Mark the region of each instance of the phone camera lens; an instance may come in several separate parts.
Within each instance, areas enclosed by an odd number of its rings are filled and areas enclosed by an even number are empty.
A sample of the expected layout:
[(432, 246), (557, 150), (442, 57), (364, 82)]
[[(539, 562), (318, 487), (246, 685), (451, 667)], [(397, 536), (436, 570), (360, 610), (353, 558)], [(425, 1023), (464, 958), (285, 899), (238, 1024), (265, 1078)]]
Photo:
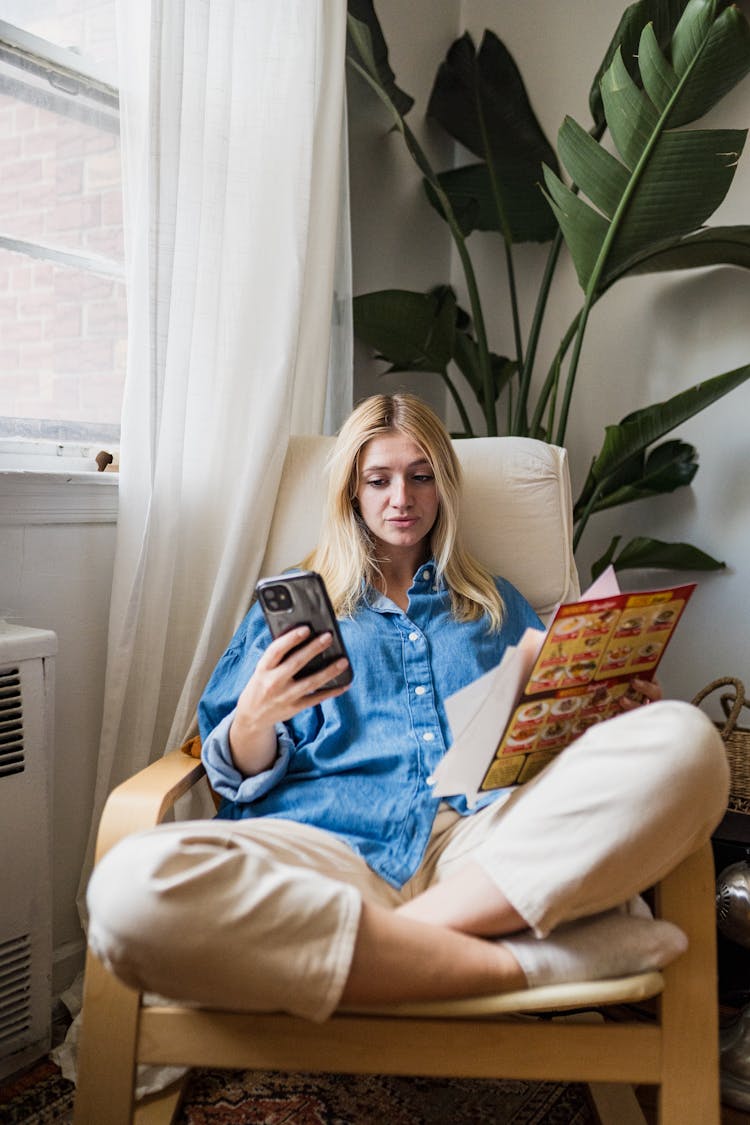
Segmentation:
[(292, 602), (291, 596), (287, 588), (281, 585), (274, 585), (263, 591), (263, 599), (266, 606), (271, 612), (283, 612), (291, 608)]

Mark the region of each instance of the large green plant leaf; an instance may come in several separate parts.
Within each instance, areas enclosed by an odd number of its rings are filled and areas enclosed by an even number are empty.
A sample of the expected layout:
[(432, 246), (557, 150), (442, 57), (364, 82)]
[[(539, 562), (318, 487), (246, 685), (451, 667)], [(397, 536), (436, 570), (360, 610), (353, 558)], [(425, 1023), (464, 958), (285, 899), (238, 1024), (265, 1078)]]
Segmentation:
[(704, 115), (726, 95), (747, 73), (747, 56), (750, 49), (750, 29), (744, 16), (734, 4), (730, 5), (712, 22), (713, 12), (719, 7), (710, 0), (691, 0), (673, 35), (671, 63), (679, 80), (690, 76), (680, 95), (670, 110), (668, 123), (670, 128), (689, 123)]
[(452, 137), (485, 162), (487, 182), (481, 186), (482, 195), (488, 193), (494, 204), (494, 225), (484, 227), (501, 231), (507, 242), (531, 240), (546, 241), (554, 236), (556, 225), (540, 189), (543, 164), (557, 169), (557, 158), (533, 111), (520, 73), (511, 55), (499, 38), (486, 30), (478, 52), (468, 33), (452, 45), (436, 76), (427, 111)]
[(662, 54), (653, 28), (647, 25), (640, 37), (639, 59), (645, 89), (640, 89), (628, 73), (619, 48), (601, 80), (604, 113), (620, 159), (602, 151), (598, 143), (569, 117), (559, 133), (560, 154), (572, 179), (594, 207), (566, 187), (552, 169), (545, 169), (545, 180), (551, 203), (573, 258), (580, 283), (590, 302), (600, 290), (603, 278), (618, 272), (627, 260), (643, 253), (655, 241), (686, 236), (702, 225), (723, 199), (731, 183), (747, 132), (743, 130), (675, 130), (671, 125), (693, 120), (719, 100), (706, 79), (705, 58), (718, 73), (722, 94), (750, 71), (750, 34), (743, 18), (731, 8), (714, 20), (715, 5), (708, 0), (689, 0), (672, 39), (672, 62)]
[[(454, 336), (452, 357), (469, 384), (480, 406), (484, 406), (484, 387), (482, 382), (477, 343), (470, 332), (457, 330)], [(492, 383), (494, 391), (493, 402), (497, 400), (517, 370), (517, 363), (509, 358), (490, 352)]]
[[(699, 228), (725, 198), (747, 135), (745, 130), (691, 130), (663, 133), (654, 143), (649, 161), (629, 175), (626, 167), (605, 151), (571, 119), (566, 119), (559, 133), (560, 152), (568, 170), (582, 191), (598, 206), (596, 212), (549, 173), (545, 176), (556, 213), (575, 263), (581, 287), (586, 290), (598, 281), (598, 273), (602, 274), (601, 289), (610, 275), (620, 273), (628, 259), (645, 253), (655, 241), (683, 237)], [(628, 135), (635, 152), (636, 136), (632, 133)], [(607, 252), (606, 265), (601, 260), (605, 248)]]
[[(353, 323), (356, 337), (374, 350), (377, 358), (387, 361), (391, 365), (390, 370), (432, 373), (447, 377), (449, 364), (453, 359), (469, 383), (478, 403), (483, 404), (484, 391), (477, 343), (471, 333), (471, 320), (467, 313), (457, 305), (454, 291), (449, 286), (439, 286), (427, 293), (396, 289), (376, 291), (353, 298)], [(516, 364), (506, 357), (490, 352), (490, 358), (495, 402), (516, 370)]]
[(640, 81), (637, 62), (640, 37), (643, 28), (649, 23), (653, 24), (656, 39), (663, 50), (667, 47), (688, 0), (638, 0), (625, 10), (592, 83), (589, 95), (589, 107), (596, 127), (598, 131), (606, 124), (600, 86), (602, 76), (609, 68), (619, 49), (633, 80)]
[(414, 104), (414, 99), (396, 84), (394, 72), (390, 66), (387, 45), (373, 5), (373, 0), (347, 0), (347, 11), (358, 23), (367, 27), (369, 31), (373, 66), (378, 76), (381, 85), (401, 115), (407, 114)]
[[(591, 510), (591, 514), (610, 508), (674, 491), (691, 483), (698, 469), (697, 452), (694, 446), (679, 440), (672, 440), (660, 444), (647, 453), (640, 451), (625, 463), (620, 470), (607, 477), (605, 485), (598, 491), (596, 500)], [(591, 497), (584, 493), (577, 502), (573, 517), (579, 518)]]
[(725, 266), (750, 268), (750, 225), (709, 227), (687, 236), (667, 239), (654, 243), (648, 248), (604, 275), (601, 287), (603, 291), (622, 277), (644, 273)]
[(392, 82), (383, 80), (373, 45), (372, 35), (368, 25), (349, 14), (347, 23), (348, 35), (347, 60), (353, 69), (363, 78), (387, 109), (394, 123), (395, 128), (402, 134), (409, 153), (417, 166), (434, 188), (439, 189), (438, 178), (405, 120), (394, 96), (394, 87)]
[[(606, 426), (604, 444), (591, 466), (580, 495), (574, 506), (577, 523), (574, 539), (574, 549), (578, 544), (589, 518), (596, 510), (602, 498), (643, 476), (639, 466), (646, 450), (669, 431), (696, 414), (750, 378), (750, 364), (698, 384), (668, 400), (631, 413), (618, 424)], [(666, 477), (688, 470), (672, 464)], [(617, 503), (626, 502), (622, 497)], [(681, 486), (678, 480), (674, 487)]]
[[(502, 232), (489, 167), (484, 163), (475, 163), (440, 173), (438, 178), (459, 220), (463, 232), (466, 237), (474, 230)], [(556, 221), (538, 186), (542, 174), (539, 168), (536, 182), (528, 188), (510, 190), (511, 186), (507, 180), (504, 185), (505, 210), (512, 243), (550, 241), (557, 228)], [(431, 185), (425, 180), (425, 191), (432, 206), (442, 215), (442, 208)]]
[[(639, 69), (639, 52), (641, 32), (649, 23), (653, 26), (655, 39), (663, 52), (669, 47), (674, 32), (689, 0), (638, 0), (625, 10), (592, 83), (589, 95), (589, 105), (595, 127), (599, 131), (606, 124), (600, 86), (601, 80), (619, 50), (631, 77), (639, 84), (641, 79)], [(715, 6), (717, 14), (732, 4), (733, 0), (718, 0)]]
[(375, 350), (379, 358), (385, 359), (396, 369), (402, 371), (412, 370), (439, 373), (445, 372), (452, 356), (456, 321), (456, 300), (450, 289), (439, 293), (422, 293), (399, 289), (392, 289), (372, 292), (353, 298), (353, 325), (356, 336)]
[(603, 446), (590, 469), (590, 479), (598, 486), (619, 470), (635, 455), (646, 449), (675, 427), (703, 410), (750, 378), (750, 364), (702, 382), (664, 402), (633, 412), (616, 425), (607, 426)]
[(592, 582), (611, 564), (617, 571), (646, 568), (682, 570), (712, 571), (726, 568), (726, 563), (718, 560), (695, 546), (684, 542), (669, 542), (647, 537), (635, 537), (626, 544), (616, 557), (615, 553), (622, 536), (614, 536), (604, 554), (592, 564), (591, 573)]
[[(461, 168), (438, 174), (438, 179), (446, 196), (450, 201), (463, 236), (467, 237), (475, 230), (497, 230), (497, 211), (486, 164), (472, 164)], [(443, 217), (443, 208), (440, 200), (431, 184), (425, 179), (423, 185), (429, 204)]]

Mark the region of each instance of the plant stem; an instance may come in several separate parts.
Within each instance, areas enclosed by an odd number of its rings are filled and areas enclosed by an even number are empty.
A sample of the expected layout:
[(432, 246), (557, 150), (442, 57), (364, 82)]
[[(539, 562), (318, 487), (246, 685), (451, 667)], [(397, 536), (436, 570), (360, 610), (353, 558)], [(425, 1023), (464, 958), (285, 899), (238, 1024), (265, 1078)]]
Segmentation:
[(602, 481), (595, 488), (585, 507), (583, 512), (576, 523), (572, 546), (574, 553), (577, 548), (587, 523), (594, 509), (599, 497), (602, 487)]
[(526, 418), (528, 399), (535, 360), (541, 328), (550, 292), (552, 279), (563, 243), (562, 231), (558, 228), (551, 245), (536, 303), (528, 340), (525, 360), (521, 369), (521, 376), (519, 382), (519, 394), (513, 426), (510, 432), (516, 434), (530, 432), (526, 424)]
[[(526, 357), (521, 380), (521, 393), (516, 414), (516, 432), (520, 432), (520, 428), (525, 426), (528, 398), (541, 328), (548, 301), (552, 280), (564, 241), (562, 230), (558, 225), (548, 256), (530, 330)], [(538, 425), (550, 392), (548, 375), (540, 404), (535, 411), (534, 418)], [(605, 123), (592, 126), (590, 132), (595, 141), (600, 141), (605, 131)], [(557, 350), (560, 363), (570, 342), (567, 334), (564, 338), (564, 346)], [(551, 432), (554, 418), (554, 398), (549, 421), (549, 432)], [(580, 189), (574, 182), (569, 190), (578, 196)], [(554, 388), (556, 397), (559, 363), (555, 376)], [(558, 361), (556, 356), (550, 372), (554, 369)]]
[(512, 246), (507, 240), (504, 244), (511, 306), (516, 359), (520, 371), (523, 366), (523, 343), (521, 331), (516, 282), (512, 252)]
[(577, 327), (573, 352), (569, 363), (555, 443), (560, 446), (564, 445), (567, 424), (575, 381), (586, 327), (590, 310), (593, 303), (593, 294), (586, 294), (586, 299), (577, 319)]
[[(556, 396), (557, 387), (562, 361), (576, 333), (581, 312), (579, 312), (572, 321), (563, 337), (549, 369), (543, 386), (539, 394), (531, 424), (528, 429), (529, 436), (536, 436), (538, 430), (541, 425), (542, 416), (552, 395)], [(547, 431), (551, 433), (554, 422), (554, 404), (550, 416)]]
[(466, 435), (473, 437), (474, 433), (471, 423), (461, 398), (454, 383), (448, 374), (444, 369), (440, 373), (446, 384), (452, 397), (460, 416)]
[[(547, 421), (544, 432), (548, 435), (552, 434), (554, 426), (554, 420), (557, 407), (557, 398), (559, 387), (559, 376), (561, 367), (562, 357), (559, 357), (554, 361), (552, 370), (553, 376), (549, 398), (549, 405)], [(530, 436), (536, 436), (535, 432)]]
[(487, 337), (476, 278), (470, 256), (466, 244), (447, 198), (441, 190), (441, 203), (446, 207), (445, 214), (463, 267), (476, 335), (479, 362), (482, 380), (483, 408), (488, 436), (497, 436), (498, 431), (495, 410), (495, 396)]

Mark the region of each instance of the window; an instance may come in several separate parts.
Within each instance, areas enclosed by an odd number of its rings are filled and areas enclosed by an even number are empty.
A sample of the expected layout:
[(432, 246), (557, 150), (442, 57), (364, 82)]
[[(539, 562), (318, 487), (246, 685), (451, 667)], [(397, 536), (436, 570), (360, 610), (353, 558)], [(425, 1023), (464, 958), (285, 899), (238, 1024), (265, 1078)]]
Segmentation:
[(119, 440), (119, 418), (125, 369), (126, 325), (114, 0), (3, 0), (0, 27), (0, 453), (36, 454), (49, 442), (57, 453), (109, 449)]

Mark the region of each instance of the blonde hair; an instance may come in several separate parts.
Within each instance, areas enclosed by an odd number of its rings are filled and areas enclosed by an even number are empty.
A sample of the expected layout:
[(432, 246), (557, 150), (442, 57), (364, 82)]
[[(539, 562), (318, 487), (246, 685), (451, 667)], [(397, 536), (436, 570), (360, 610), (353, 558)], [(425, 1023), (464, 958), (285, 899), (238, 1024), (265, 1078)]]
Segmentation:
[(382, 578), (368, 531), (353, 505), (359, 486), (359, 469), (362, 450), (372, 440), (398, 431), (414, 441), (425, 453), (434, 474), (439, 504), (437, 517), (430, 536), (431, 553), (436, 567), (436, 581), (444, 580), (449, 591), (453, 616), (458, 620), (475, 620), (486, 613), (494, 630), (502, 624), (503, 604), (491, 574), (465, 550), (459, 535), (458, 517), (461, 489), (461, 469), (448, 432), (438, 416), (424, 402), (411, 394), (376, 395), (361, 401), (343, 425), (327, 464), (328, 486), (321, 542), (301, 564), (322, 574), (337, 616), (352, 616), (362, 595), (362, 580), (373, 586)]

